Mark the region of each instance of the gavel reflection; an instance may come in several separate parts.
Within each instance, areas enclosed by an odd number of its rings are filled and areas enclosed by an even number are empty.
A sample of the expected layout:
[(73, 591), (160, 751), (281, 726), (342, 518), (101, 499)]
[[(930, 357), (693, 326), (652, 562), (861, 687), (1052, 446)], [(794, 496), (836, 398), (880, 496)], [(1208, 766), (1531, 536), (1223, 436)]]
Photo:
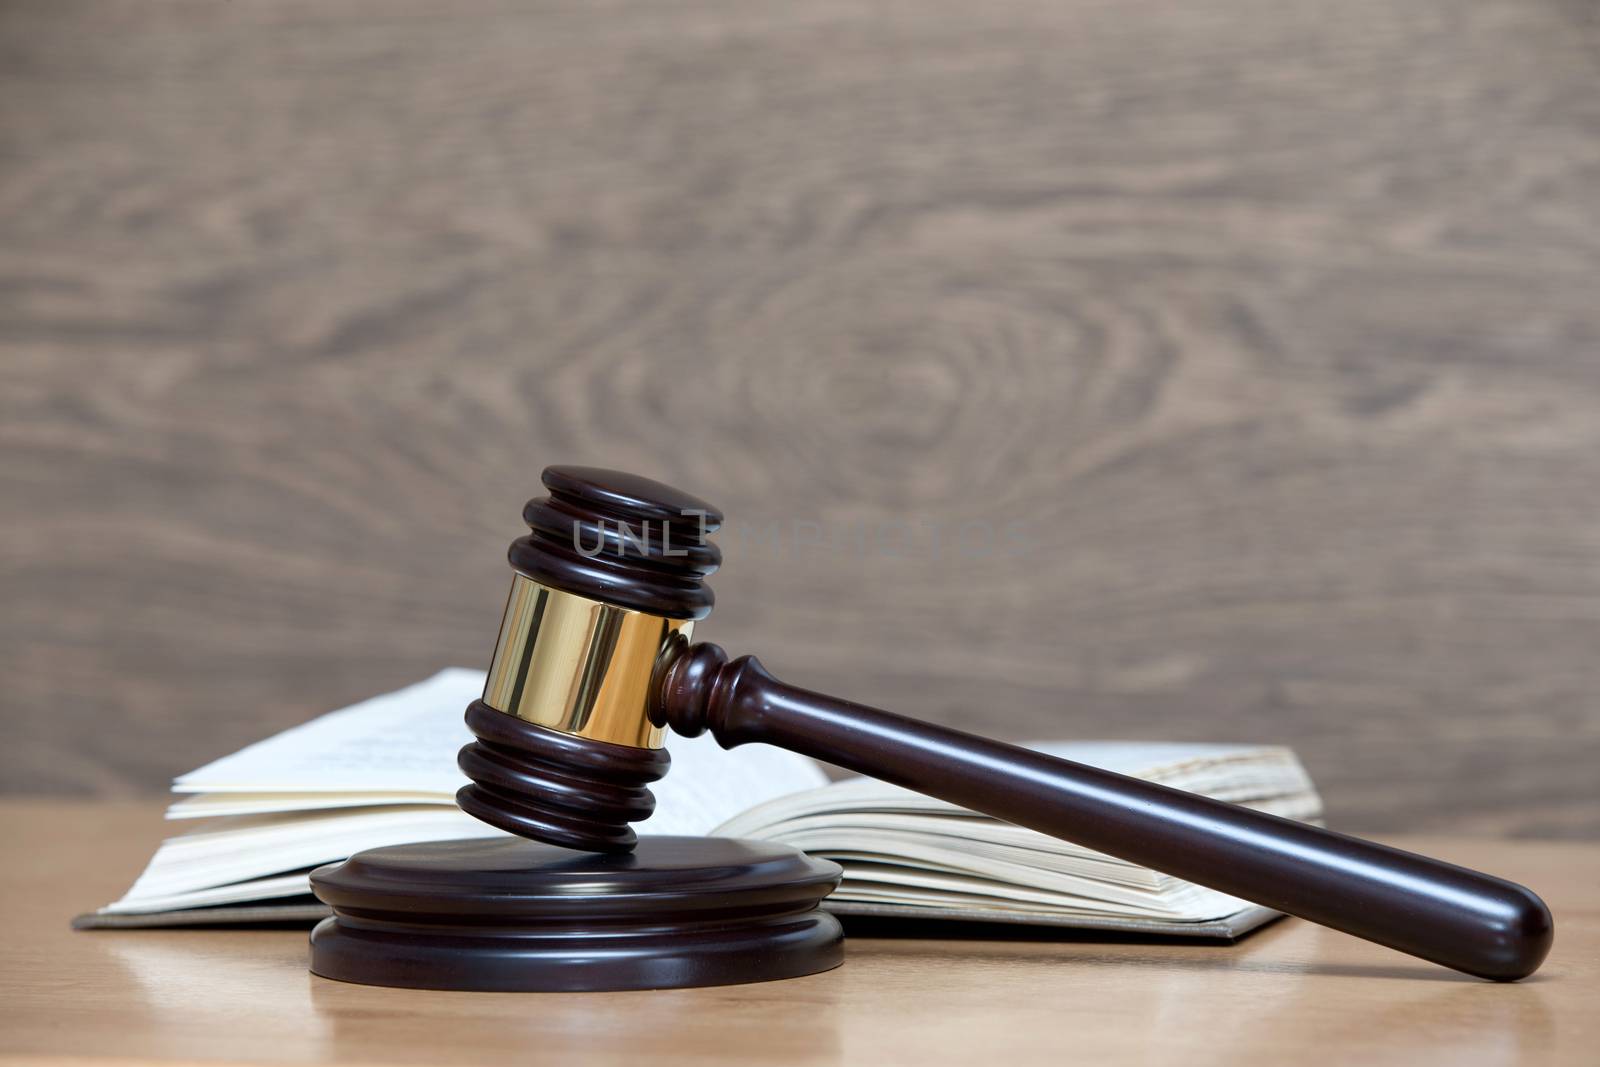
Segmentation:
[(523, 515), (532, 533), (514, 542), (509, 554), (515, 577), (483, 699), (468, 707), (467, 721), (478, 740), (461, 750), (459, 765), (472, 782), (456, 798), (462, 809), (506, 831), (570, 848), (601, 852), (630, 851), (637, 840), (629, 824), (648, 817), (654, 804), (648, 785), (666, 773), (665, 729), (692, 737), (708, 731), (724, 748), (756, 741), (795, 751), (1484, 978), (1511, 981), (1532, 974), (1549, 950), (1553, 934), (1551, 914), (1537, 895), (1521, 885), (1426, 857), (786, 685), (749, 655), (730, 660), (716, 644), (690, 644), (694, 622), (709, 615), (714, 598), (703, 582), (720, 564), (720, 551), (705, 538), (721, 524), (718, 510), (684, 493), (638, 476), (590, 468), (550, 467), (542, 475), (550, 497), (528, 502)]

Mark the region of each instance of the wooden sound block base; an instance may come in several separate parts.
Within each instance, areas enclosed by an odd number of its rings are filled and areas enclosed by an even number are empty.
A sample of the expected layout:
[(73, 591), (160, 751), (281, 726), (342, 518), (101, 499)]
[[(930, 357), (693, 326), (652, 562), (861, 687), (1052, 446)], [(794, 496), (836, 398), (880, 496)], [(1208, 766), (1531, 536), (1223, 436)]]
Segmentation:
[(479, 991), (562, 991), (667, 988), (745, 983), (800, 976), (836, 967), (842, 962), (842, 930), (836, 918), (816, 908), (842, 876), (838, 866), (777, 844), (733, 839), (643, 836), (632, 853), (600, 854), (578, 852), (519, 838), (435, 842), (370, 850), (312, 873), (312, 890), (335, 911), (311, 933), (311, 971), (326, 978), (371, 985)]

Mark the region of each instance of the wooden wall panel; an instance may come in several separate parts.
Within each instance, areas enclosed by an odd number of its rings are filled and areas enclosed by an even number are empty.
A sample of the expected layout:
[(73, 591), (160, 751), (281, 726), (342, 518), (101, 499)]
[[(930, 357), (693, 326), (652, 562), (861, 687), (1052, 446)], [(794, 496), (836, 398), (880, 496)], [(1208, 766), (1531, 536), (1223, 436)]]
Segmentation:
[(1280, 740), (1303, 751), (1342, 826), (1596, 836), (1600, 731), (1600, 26), (1590, 4), (1541, 0), (1105, 2), (623, 3), (16, 3), (0, 7), (0, 775), (10, 791), (136, 793), (277, 728), (456, 663), (485, 663), (508, 578), (502, 554), (546, 462), (636, 468), (713, 499), (732, 515), (716, 614), (702, 631), (801, 683), (999, 735)]

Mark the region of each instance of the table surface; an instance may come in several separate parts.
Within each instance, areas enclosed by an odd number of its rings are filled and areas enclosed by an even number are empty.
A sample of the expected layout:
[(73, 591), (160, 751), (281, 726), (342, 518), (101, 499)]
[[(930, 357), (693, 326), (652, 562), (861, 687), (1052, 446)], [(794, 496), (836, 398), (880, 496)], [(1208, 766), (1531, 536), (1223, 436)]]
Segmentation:
[(327, 981), (308, 974), (305, 930), (71, 931), (69, 918), (120, 895), (164, 833), (157, 804), (13, 800), (1, 802), (7, 963), (0, 975), (0, 1058), (30, 1060), (429, 1063), (503, 1060), (532, 1053), (549, 1062), (751, 1063), (1044, 1061), (1281, 1064), (1315, 1054), (1348, 1062), (1445, 1063), (1594, 1062), (1596, 978), (1600, 975), (1600, 849), (1585, 844), (1422, 838), (1396, 842), (1524, 882), (1543, 893), (1557, 917), (1556, 947), (1542, 972), (1515, 986), (1480, 982), (1296, 920), (1285, 920), (1232, 946), (991, 937), (937, 940), (851, 936), (845, 966), (829, 973), (776, 983), (692, 990), (598, 994), (466, 994), (368, 988)]

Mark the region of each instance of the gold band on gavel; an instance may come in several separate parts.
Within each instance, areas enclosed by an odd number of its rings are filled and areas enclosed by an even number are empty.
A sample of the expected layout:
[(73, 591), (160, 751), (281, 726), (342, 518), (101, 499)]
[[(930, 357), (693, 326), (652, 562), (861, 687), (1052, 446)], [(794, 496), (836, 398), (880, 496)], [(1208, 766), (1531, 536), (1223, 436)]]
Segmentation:
[(483, 698), (489, 706), (540, 726), (588, 739), (637, 747), (660, 748), (664, 731), (649, 722), (646, 707), (649, 686), (658, 657), (680, 636), (689, 639), (694, 620), (669, 619), (624, 609), (540, 585), (520, 573), (515, 574)]

